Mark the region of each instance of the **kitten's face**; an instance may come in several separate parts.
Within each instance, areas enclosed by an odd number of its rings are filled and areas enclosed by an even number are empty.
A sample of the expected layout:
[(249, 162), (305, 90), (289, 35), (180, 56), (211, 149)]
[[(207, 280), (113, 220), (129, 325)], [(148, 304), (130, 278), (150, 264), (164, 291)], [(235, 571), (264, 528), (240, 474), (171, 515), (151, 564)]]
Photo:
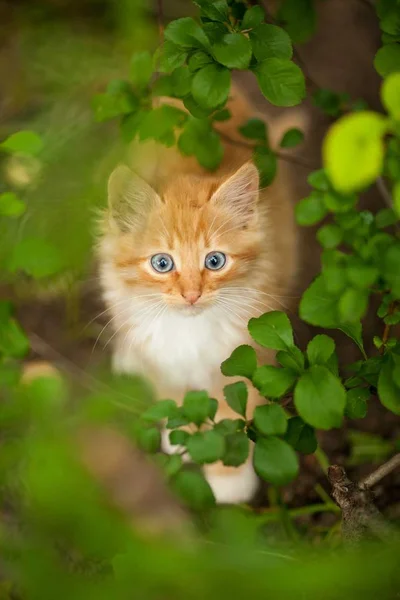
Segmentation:
[[(258, 174), (255, 167), (248, 163), (227, 181), (219, 184), (212, 180), (183, 177), (168, 186), (160, 196), (140, 179), (126, 172), (122, 175), (124, 194), (118, 193), (114, 205), (114, 218), (120, 224), (114, 259), (115, 272), (127, 295), (132, 294), (132, 298), (148, 298), (148, 303), (155, 302), (188, 315), (195, 315), (216, 304), (223, 306), (226, 302), (225, 289), (245, 285), (246, 278), (255, 267), (260, 250), (260, 236), (257, 213), (258, 185)], [(126, 187), (129, 176), (131, 188)]]

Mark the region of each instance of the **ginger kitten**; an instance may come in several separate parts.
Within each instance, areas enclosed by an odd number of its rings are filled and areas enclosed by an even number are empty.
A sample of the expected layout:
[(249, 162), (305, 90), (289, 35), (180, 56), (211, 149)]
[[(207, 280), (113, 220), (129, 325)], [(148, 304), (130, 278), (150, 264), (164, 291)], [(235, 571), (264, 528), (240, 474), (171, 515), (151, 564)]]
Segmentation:
[[(205, 389), (219, 401), (218, 419), (236, 417), (224, 400), (223, 387), (234, 380), (223, 377), (219, 366), (239, 344), (250, 344), (255, 347), (261, 363), (274, 362), (273, 354), (258, 347), (251, 339), (247, 330), (248, 320), (270, 310), (282, 310), (291, 294), (296, 268), (296, 238), (290, 196), (290, 186), (281, 164), (274, 184), (259, 191), (259, 174), (251, 159), (251, 148), (227, 143), (222, 165), (212, 174), (201, 168), (194, 159), (182, 157), (176, 151), (150, 147), (151, 159), (136, 160), (135, 172), (126, 166), (118, 166), (109, 179), (109, 207), (104, 219), (99, 251), (101, 279), (105, 301), (112, 315), (114, 351), (113, 366), (117, 372), (142, 374), (154, 384), (160, 398), (173, 398), (180, 402), (188, 390)], [(258, 481), (249, 458), (247, 463), (238, 468), (226, 467), (220, 463), (205, 466), (205, 474), (219, 503), (235, 503), (250, 501), (257, 489)], [(254, 111), (236, 91), (229, 103), (232, 119), (219, 125), (219, 129), (233, 139), (241, 139), (236, 127), (255, 115)], [(249, 389), (248, 419), (257, 404), (263, 401), (255, 389)], [(167, 432), (164, 436), (164, 449), (172, 453), (176, 447), (170, 447)], [(135, 157), (147, 156), (141, 147)], [(145, 172), (146, 181), (137, 175), (137, 171)]]

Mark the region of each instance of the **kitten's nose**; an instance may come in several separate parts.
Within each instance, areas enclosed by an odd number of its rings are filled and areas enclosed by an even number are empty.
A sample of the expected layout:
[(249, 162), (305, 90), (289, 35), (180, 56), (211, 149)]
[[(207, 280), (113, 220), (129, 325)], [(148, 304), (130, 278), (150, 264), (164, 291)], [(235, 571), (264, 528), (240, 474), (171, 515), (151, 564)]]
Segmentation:
[(201, 291), (189, 291), (185, 292), (182, 292), (182, 296), (186, 299), (188, 303), (192, 305), (195, 304), (200, 297), (201, 295)]

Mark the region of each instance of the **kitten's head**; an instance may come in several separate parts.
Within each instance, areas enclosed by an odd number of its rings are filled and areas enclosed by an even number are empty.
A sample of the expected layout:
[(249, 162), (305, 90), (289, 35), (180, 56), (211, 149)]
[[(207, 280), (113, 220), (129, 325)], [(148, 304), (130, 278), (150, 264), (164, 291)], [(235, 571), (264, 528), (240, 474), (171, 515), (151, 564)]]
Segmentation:
[(223, 304), (223, 290), (238, 286), (244, 287), (249, 277), (254, 276), (260, 256), (263, 236), (258, 203), (259, 193), (259, 176), (256, 168), (252, 163), (247, 163), (231, 176), (221, 179), (184, 175), (170, 180), (159, 193), (125, 166), (118, 167), (109, 178), (109, 190), (108, 231), (102, 243), (103, 281), (106, 288), (112, 286), (126, 298), (150, 298), (184, 314), (194, 315), (218, 303)]

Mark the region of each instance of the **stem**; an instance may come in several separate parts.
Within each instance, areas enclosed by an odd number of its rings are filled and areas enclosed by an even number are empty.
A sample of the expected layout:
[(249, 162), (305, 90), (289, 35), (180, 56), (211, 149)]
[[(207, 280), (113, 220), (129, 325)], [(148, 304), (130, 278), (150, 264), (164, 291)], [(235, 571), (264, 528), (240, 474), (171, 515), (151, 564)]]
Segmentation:
[(383, 478), (389, 474), (396, 469), (400, 467), (400, 453), (397, 453), (388, 461), (382, 465), (364, 479), (361, 485), (367, 488), (373, 487), (375, 485)]
[(325, 475), (326, 474), (327, 474), (329, 466), (329, 461), (324, 451), (318, 446), (315, 452), (314, 451), (314, 455), (320, 466)]
[[(298, 165), (311, 170), (314, 170), (318, 168), (317, 166), (299, 157), (295, 157), (278, 151), (274, 151), (277, 157), (282, 160)], [(221, 138), (223, 140), (227, 143), (247, 148), (253, 150), (255, 149), (256, 145), (242, 140), (235, 140), (231, 138), (227, 135), (217, 129), (217, 131)]]
[[(385, 326), (382, 338), (382, 345), (379, 350), (380, 354), (384, 354), (385, 348), (389, 337), (391, 325), (389, 324), (385, 324)], [(391, 315), (395, 312), (396, 304), (393, 300), (388, 307), (388, 311), (387, 315)]]
[(157, 0), (157, 20), (158, 24), (159, 32), (160, 43), (162, 43), (164, 34), (164, 17), (163, 4), (163, 0)]

